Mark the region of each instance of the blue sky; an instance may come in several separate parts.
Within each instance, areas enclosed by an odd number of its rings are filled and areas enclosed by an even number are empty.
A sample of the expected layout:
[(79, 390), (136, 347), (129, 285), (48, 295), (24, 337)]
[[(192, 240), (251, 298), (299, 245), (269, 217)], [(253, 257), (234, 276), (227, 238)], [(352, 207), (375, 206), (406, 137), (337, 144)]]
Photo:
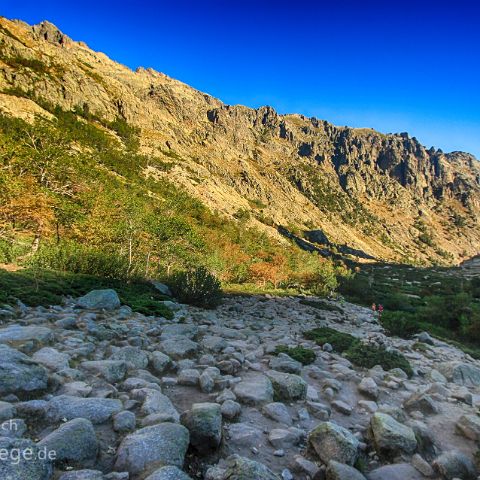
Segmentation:
[(428, 147), (433, 145), (446, 151), (465, 150), (480, 158), (480, 8), (475, 0), (439, 1), (309, 1), (235, 1), (138, 0), (134, 2), (92, 0), (76, 1), (1, 0), (0, 14), (10, 18), (20, 18), (32, 24), (47, 18), (75, 40), (83, 40), (91, 47), (130, 67), (149, 66), (213, 95), (227, 103), (251, 106), (271, 105), (281, 113), (301, 113), (330, 121), (338, 125), (374, 128), (383, 132), (407, 131)]

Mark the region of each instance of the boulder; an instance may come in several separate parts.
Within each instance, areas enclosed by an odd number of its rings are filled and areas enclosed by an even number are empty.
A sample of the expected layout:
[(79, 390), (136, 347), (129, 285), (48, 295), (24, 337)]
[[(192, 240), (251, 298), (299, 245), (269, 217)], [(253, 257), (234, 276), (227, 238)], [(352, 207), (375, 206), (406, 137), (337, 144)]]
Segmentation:
[(415, 393), (404, 402), (404, 406), (405, 410), (410, 411), (419, 411), (426, 415), (437, 414), (439, 411), (438, 407), (433, 399), (427, 394), (419, 392), (420, 393)]
[(120, 300), (115, 290), (111, 289), (103, 289), (99, 290), (94, 290), (79, 298), (76, 303), (78, 307), (89, 309), (99, 309), (112, 310), (120, 307)]
[(58, 422), (64, 419), (69, 420), (77, 418), (84, 418), (91, 421), (94, 424), (100, 424), (109, 420), (114, 414), (119, 412), (123, 409), (121, 401), (116, 399), (100, 398), (89, 398), (75, 397), (67, 395), (60, 395), (52, 398), (48, 403), (46, 414), (48, 420), (52, 422)]
[(24, 394), (38, 390), (46, 389), (47, 385), (48, 375), (45, 368), (32, 360), (26, 355), (12, 348), (5, 345), (0, 345), (0, 395), (6, 395), (11, 393), (18, 394)]
[(112, 383), (116, 383), (120, 381), (125, 377), (127, 369), (127, 365), (125, 361), (113, 360), (98, 360), (94, 361), (85, 361), (81, 363), (81, 367), (90, 372), (99, 375), (104, 378), (107, 382)]
[(167, 296), (172, 297), (172, 293), (169, 287), (166, 285), (158, 281), (152, 280), (151, 283), (160, 293)]
[(285, 450), (299, 444), (304, 436), (304, 431), (291, 426), (290, 428), (286, 429), (272, 429), (269, 434), (268, 439), (271, 445), (276, 449), (281, 449)]
[(58, 371), (69, 367), (69, 363), (70, 357), (68, 354), (60, 352), (54, 348), (45, 347), (35, 352), (31, 359), (52, 370)]
[(165, 326), (162, 330), (161, 339), (162, 341), (171, 338), (181, 337), (185, 337), (192, 340), (198, 335), (199, 329), (197, 326), (192, 324), (179, 323)]
[(228, 444), (233, 446), (250, 447), (257, 447), (262, 442), (263, 438), (263, 431), (257, 427), (246, 423), (234, 423), (229, 426)]
[(305, 400), (307, 392), (307, 383), (298, 375), (279, 372), (271, 370), (266, 373), (271, 382), (273, 387), (275, 397), (279, 400), (284, 400), (288, 401), (297, 400)]
[(461, 452), (455, 451), (448, 451), (443, 453), (433, 461), (432, 465), (435, 471), (442, 475), (444, 479), (451, 480), (458, 478), (465, 480), (475, 480), (477, 477), (477, 470), (471, 459)]
[(178, 360), (192, 356), (197, 352), (199, 347), (197, 343), (184, 336), (180, 336), (169, 337), (165, 340), (160, 343), (160, 349), (167, 355), (174, 360)]
[(403, 453), (408, 454), (412, 454), (415, 450), (417, 446), (417, 442), (413, 429), (398, 422), (388, 414), (376, 412), (371, 418), (370, 424), (373, 436), (373, 440), (377, 451), (388, 454), (398, 455)]
[(273, 389), (272, 384), (268, 377), (260, 373), (251, 375), (234, 386), (234, 392), (241, 403), (254, 406), (272, 402), (273, 398)]
[(457, 432), (467, 438), (478, 442), (480, 439), (480, 417), (477, 415), (462, 415), (459, 419), (456, 424), (456, 428)]
[(189, 476), (177, 467), (175, 466), (166, 466), (157, 470), (147, 477), (145, 480), (192, 480), (190, 476)]
[(6, 344), (13, 347), (22, 345), (26, 342), (31, 342), (44, 344), (53, 340), (53, 333), (50, 328), (33, 325), (25, 326), (15, 325), (11, 325), (7, 327), (0, 329), (0, 344)]
[(148, 415), (157, 414), (157, 421), (178, 423), (180, 416), (176, 409), (169, 398), (158, 390), (148, 388), (144, 388), (132, 392), (136, 399), (140, 399), (144, 401), (140, 410), (143, 415)]
[(130, 432), (135, 430), (136, 422), (136, 417), (134, 413), (127, 410), (125, 410), (118, 413), (113, 416), (113, 427), (114, 431), (119, 432)]
[(49, 450), (56, 451), (56, 460), (61, 461), (66, 461), (79, 462), (87, 460), (94, 460), (97, 454), (98, 446), (97, 438), (92, 424), (89, 420), (82, 418), (76, 418), (62, 425), (42, 439), (38, 444), (39, 448), (44, 446)]
[(353, 465), (357, 459), (359, 443), (358, 439), (348, 430), (332, 422), (323, 422), (308, 433), (308, 443), (313, 449), (323, 463), (327, 464), (332, 460), (349, 465)]
[(221, 412), (223, 417), (229, 420), (233, 420), (239, 416), (241, 412), (241, 405), (233, 400), (227, 399), (221, 406)]
[(222, 436), (222, 417), (220, 404), (214, 403), (196, 403), (192, 405), (191, 409), (185, 412), (181, 416), (181, 423), (190, 431), (190, 444), (199, 452), (203, 454), (216, 449), (220, 444)]
[(439, 365), (438, 370), (451, 382), (469, 387), (473, 387), (480, 386), (480, 368), (474, 365), (466, 363), (455, 361), (453, 362), (447, 362)]
[(396, 464), (386, 465), (385, 466), (375, 469), (368, 474), (366, 478), (369, 480), (424, 480), (424, 476), (414, 468), (411, 464), (407, 463), (400, 463)]
[(271, 419), (284, 424), (288, 426), (291, 426), (293, 422), (290, 414), (287, 408), (284, 403), (278, 402), (274, 402), (268, 404), (264, 406), (262, 410), (263, 414)]
[(269, 363), (270, 368), (277, 371), (294, 374), (300, 374), (302, 367), (303, 367), (301, 363), (293, 359), (288, 355), (284, 353), (279, 353), (276, 357), (272, 358)]
[(376, 400), (378, 397), (378, 387), (374, 379), (370, 377), (366, 377), (361, 380), (361, 381), (358, 386), (358, 388), (359, 392), (372, 399)]
[(281, 480), (280, 478), (264, 465), (258, 462), (236, 455), (232, 455), (226, 459), (227, 466), (222, 476), (221, 480)]
[(363, 474), (354, 468), (348, 465), (337, 462), (333, 460), (329, 462), (326, 472), (326, 480), (366, 480)]
[(138, 347), (130, 346), (127, 346), (116, 349), (109, 358), (109, 360), (114, 360), (121, 361), (125, 362), (128, 369), (143, 369), (147, 367), (149, 360), (147, 353)]
[[(44, 451), (37, 446), (30, 440), (4, 437), (0, 437), (0, 451), (5, 453), (6, 459), (2, 458), (0, 462), (0, 479), (5, 480), (50, 480), (53, 472), (52, 461), (55, 456), (55, 452)], [(28, 459), (24, 454), (28, 453)], [(39, 455), (40, 451), (43, 454)]]
[(164, 373), (171, 365), (171, 360), (169, 356), (159, 351), (154, 351), (151, 356), (151, 360), (152, 366), (156, 374), (160, 374)]
[(151, 426), (140, 429), (125, 437), (118, 448), (115, 464), (115, 471), (126, 471), (133, 475), (137, 475), (146, 471), (165, 466), (176, 466), (181, 468), (184, 462), (185, 456), (189, 443), (189, 432), (184, 426), (172, 423), (163, 423)]

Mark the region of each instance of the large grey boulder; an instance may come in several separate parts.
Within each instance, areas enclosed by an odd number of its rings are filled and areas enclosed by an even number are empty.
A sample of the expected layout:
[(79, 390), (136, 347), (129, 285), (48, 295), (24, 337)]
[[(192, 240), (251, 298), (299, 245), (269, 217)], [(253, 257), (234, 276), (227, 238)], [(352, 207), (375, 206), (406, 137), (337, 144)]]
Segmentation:
[(258, 462), (236, 455), (232, 455), (226, 459), (227, 466), (222, 476), (221, 480), (280, 480), (280, 478), (264, 465)]
[(147, 353), (143, 350), (137, 347), (131, 346), (124, 346), (126, 347), (117, 348), (112, 354), (109, 358), (109, 360), (113, 360), (122, 361), (126, 363), (128, 369), (143, 369), (148, 366), (149, 360)]
[(165, 466), (176, 466), (181, 468), (184, 462), (185, 454), (189, 444), (189, 432), (184, 426), (172, 423), (163, 423), (143, 428), (125, 437), (119, 447), (115, 464), (115, 471), (126, 471), (133, 475), (137, 475), (146, 471)]
[(181, 324), (173, 324), (165, 326), (162, 330), (161, 339), (162, 341), (170, 338), (174, 338), (180, 336), (186, 337), (192, 341), (197, 335), (199, 331), (198, 326), (191, 324), (179, 323)]
[(456, 361), (452, 362), (447, 362), (439, 365), (438, 370), (451, 382), (469, 387), (480, 386), (480, 368), (474, 365), (461, 362)]
[(86, 370), (94, 374), (96, 374), (104, 378), (107, 382), (112, 383), (116, 383), (120, 381), (125, 377), (127, 370), (127, 365), (125, 361), (121, 360), (97, 360), (95, 361), (85, 361), (81, 363), (81, 367)]
[(54, 348), (48, 347), (44, 347), (33, 354), (32, 359), (38, 363), (52, 370), (58, 371), (69, 367), (69, 363), (70, 357), (68, 354), (60, 352)]
[(116, 399), (100, 398), (89, 398), (75, 397), (67, 395), (60, 395), (53, 398), (48, 402), (46, 414), (47, 419), (52, 422), (58, 422), (64, 419), (71, 420), (75, 418), (85, 418), (89, 420), (94, 424), (100, 424), (105, 422), (111, 418), (113, 414), (120, 412), (123, 408), (121, 401)]
[(261, 373), (251, 375), (234, 386), (234, 392), (239, 401), (245, 404), (254, 406), (272, 402), (273, 398), (273, 387), (269, 378), (262, 374)]
[(386, 465), (370, 472), (367, 476), (367, 480), (424, 480), (424, 476), (418, 471), (409, 463), (399, 463), (397, 464)]
[(94, 290), (81, 297), (77, 301), (77, 306), (87, 309), (99, 309), (112, 310), (120, 307), (120, 300), (115, 290), (111, 289), (103, 289), (99, 290)]
[(0, 329), (0, 344), (7, 344), (10, 346), (18, 346), (29, 341), (33, 341), (36, 343), (47, 343), (53, 340), (53, 333), (50, 328), (33, 325), (28, 326), (10, 325), (10, 326)]
[(289, 401), (296, 400), (303, 400), (306, 398), (307, 390), (307, 384), (300, 376), (293, 374), (279, 372), (271, 370), (266, 373), (272, 384), (276, 399)]
[(284, 403), (278, 402), (274, 402), (268, 404), (264, 406), (262, 411), (264, 415), (271, 419), (289, 426), (291, 426), (293, 422), (292, 417)]
[(404, 408), (408, 411), (419, 411), (427, 415), (439, 413), (439, 410), (437, 405), (430, 395), (422, 392), (417, 392), (410, 396), (404, 403)]
[(48, 376), (47, 371), (44, 367), (39, 365), (24, 354), (12, 348), (5, 345), (0, 345), (0, 395), (6, 395), (11, 393), (22, 394), (44, 389), (47, 387)]
[(166, 466), (157, 470), (147, 477), (145, 480), (192, 480), (190, 476), (189, 476), (177, 467), (175, 466)]
[(38, 442), (38, 447), (43, 447), (56, 452), (56, 460), (78, 462), (86, 460), (94, 460), (97, 454), (98, 446), (97, 438), (91, 421), (83, 418), (78, 418), (65, 423)]
[(182, 335), (169, 337), (160, 343), (160, 349), (167, 355), (171, 358), (175, 360), (179, 360), (185, 358), (191, 357), (197, 353), (199, 347), (197, 343)]
[(148, 416), (149, 415), (156, 414), (156, 418), (157, 422), (170, 422), (177, 423), (181, 417), (169, 398), (158, 390), (147, 388), (142, 388), (144, 389), (134, 390), (132, 393), (136, 399), (143, 400), (143, 403), (140, 411), (144, 415)]
[(323, 422), (308, 433), (308, 443), (313, 449), (321, 460), (326, 464), (333, 460), (348, 465), (353, 465), (357, 459), (359, 443), (358, 439), (348, 430), (332, 422)]
[(462, 415), (458, 420), (456, 424), (456, 429), (458, 433), (469, 439), (476, 441), (480, 440), (480, 417), (477, 415)]
[(337, 462), (333, 460), (329, 462), (326, 472), (326, 480), (366, 480), (363, 474), (354, 468), (348, 465)]
[(443, 453), (433, 461), (432, 465), (435, 471), (442, 475), (444, 479), (451, 480), (458, 478), (464, 480), (475, 480), (477, 477), (477, 470), (471, 459), (461, 452), (455, 451), (449, 451)]
[(220, 404), (215, 403), (197, 403), (192, 405), (191, 409), (183, 413), (181, 417), (181, 423), (190, 431), (190, 443), (195, 449), (201, 453), (206, 453), (216, 449), (220, 444), (222, 436), (222, 417)]
[(171, 361), (170, 357), (162, 352), (154, 351), (151, 355), (151, 363), (154, 370), (156, 374), (161, 374), (171, 366)]
[[(0, 437), (0, 451), (5, 452), (6, 459), (0, 460), (0, 479), (5, 480), (51, 480), (53, 471), (52, 462), (55, 452), (46, 452), (46, 457), (38, 452), (43, 451), (30, 440), (4, 437)], [(23, 455), (27, 452), (31, 452), (28, 458)]]
[(377, 451), (388, 454), (412, 454), (415, 450), (417, 446), (417, 442), (413, 429), (398, 422), (388, 414), (376, 412), (371, 418), (370, 423), (373, 436), (373, 440), (376, 447)]
[(166, 285), (158, 281), (154, 280), (152, 280), (151, 283), (158, 291), (164, 295), (171, 297), (172, 297), (172, 293), (169, 287)]
[(283, 353), (279, 353), (279, 354), (271, 359), (269, 363), (270, 369), (286, 373), (296, 374), (300, 374), (302, 368), (302, 364), (292, 358), (287, 354)]

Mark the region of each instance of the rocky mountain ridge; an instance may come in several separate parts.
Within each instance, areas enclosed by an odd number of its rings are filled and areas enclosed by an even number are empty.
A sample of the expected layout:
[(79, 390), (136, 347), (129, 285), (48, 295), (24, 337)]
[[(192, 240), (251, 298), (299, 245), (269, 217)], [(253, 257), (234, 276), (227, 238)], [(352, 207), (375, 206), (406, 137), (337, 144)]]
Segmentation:
[(166, 176), (213, 209), (231, 217), (248, 217), (248, 223), (277, 236), (279, 225), (302, 237), (304, 232), (320, 230), (333, 245), (343, 245), (379, 259), (427, 262), (455, 262), (478, 253), (480, 244), (480, 163), (470, 155), (460, 152), (444, 153), (434, 148), (428, 149), (406, 134), (384, 135), (373, 130), (338, 127), (324, 121), (299, 115), (280, 115), (270, 107), (253, 109), (242, 106), (231, 106), (151, 69), (140, 68), (135, 72), (78, 42), (72, 40), (47, 21), (32, 27), (22, 22), (1, 18), (0, 23), (0, 111), (30, 119), (39, 112), (51, 117), (47, 105), (57, 105), (67, 110), (73, 109), (89, 121), (123, 119), (140, 130), (140, 148), (143, 153), (165, 159), (173, 166), (168, 172), (146, 167), (144, 174), (159, 180)]

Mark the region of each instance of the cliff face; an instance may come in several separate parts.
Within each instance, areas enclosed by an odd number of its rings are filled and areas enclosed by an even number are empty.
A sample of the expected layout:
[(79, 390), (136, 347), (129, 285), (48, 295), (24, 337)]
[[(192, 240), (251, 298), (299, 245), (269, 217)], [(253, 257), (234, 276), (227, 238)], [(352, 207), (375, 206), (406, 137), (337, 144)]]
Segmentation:
[(380, 259), (429, 261), (440, 260), (457, 261), (480, 251), (480, 163), (469, 154), (458, 152), (445, 154), (439, 150), (427, 149), (405, 133), (384, 135), (373, 130), (338, 127), (324, 121), (299, 115), (279, 115), (270, 107), (252, 109), (242, 106), (231, 106), (154, 70), (140, 68), (135, 72), (90, 49), (82, 42), (75, 42), (47, 22), (33, 27), (21, 22), (0, 18), (0, 111), (28, 119), (39, 113), (52, 118), (47, 105), (57, 105), (64, 109), (75, 109), (91, 122), (97, 117), (110, 121), (119, 117), (139, 128), (143, 153), (166, 158), (175, 165), (166, 173), (148, 167), (144, 173), (160, 180), (165, 175), (212, 208), (230, 216), (238, 216), (239, 211), (250, 212), (250, 223), (277, 235), (277, 226), (282, 225), (302, 236), (304, 231), (322, 230), (332, 243), (359, 249)]

